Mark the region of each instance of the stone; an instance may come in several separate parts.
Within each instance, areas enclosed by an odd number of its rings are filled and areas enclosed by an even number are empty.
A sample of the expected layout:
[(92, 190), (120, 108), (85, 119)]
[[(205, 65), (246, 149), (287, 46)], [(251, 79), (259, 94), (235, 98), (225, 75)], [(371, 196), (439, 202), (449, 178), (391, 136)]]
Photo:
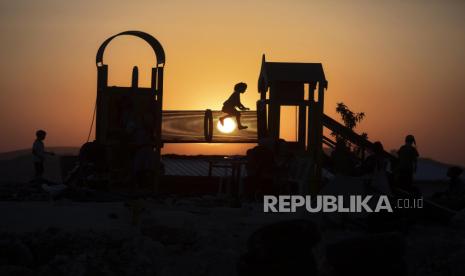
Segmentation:
[(0, 243), (0, 264), (5, 265), (30, 266), (34, 261), (34, 257), (29, 247), (19, 240), (2, 240)]
[(34, 276), (35, 274), (32, 270), (26, 267), (21, 266), (9, 265), (4, 265), (0, 266), (0, 275), (5, 276)]
[(353, 275), (364, 276), (377, 275), (381, 276), (396, 275), (402, 276), (407, 274), (407, 267), (404, 260), (405, 248), (405, 242), (403, 236), (397, 233), (384, 233), (380, 234), (354, 237), (335, 242), (327, 246), (326, 251), (326, 258), (331, 267), (338, 273), (342, 275)]
[(320, 241), (321, 237), (316, 224), (308, 220), (296, 219), (298, 220), (288, 220), (279, 222), (265, 226), (259, 229), (250, 236), (247, 243), (247, 252), (241, 256), (238, 266), (238, 275), (245, 276), (253, 276), (265, 275), (269, 276), (278, 275), (316, 275), (317, 271), (317, 265), (313, 255), (312, 248)]

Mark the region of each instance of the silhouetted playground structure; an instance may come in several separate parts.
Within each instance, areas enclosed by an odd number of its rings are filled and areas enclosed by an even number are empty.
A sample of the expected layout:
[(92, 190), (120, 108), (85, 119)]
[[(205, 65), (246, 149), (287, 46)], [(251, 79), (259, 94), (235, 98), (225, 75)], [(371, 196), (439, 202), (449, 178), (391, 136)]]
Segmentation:
[[(96, 142), (105, 146), (110, 165), (120, 148), (118, 133), (122, 129), (119, 125), (121, 114), (121, 106), (130, 101), (139, 118), (147, 114), (153, 117), (153, 134), (155, 139), (153, 145), (156, 157), (156, 174), (159, 174), (161, 151), (165, 143), (259, 143), (270, 140), (275, 141), (280, 139), (281, 106), (294, 106), (298, 109), (297, 124), (297, 141), (289, 143), (294, 151), (309, 155), (312, 161), (311, 176), (313, 187), (318, 188), (321, 177), (321, 163), (324, 144), (334, 148), (335, 142), (323, 135), (323, 126), (346, 138), (353, 143), (367, 149), (373, 144), (323, 113), (324, 95), (328, 85), (321, 63), (297, 63), (267, 62), (263, 54), (261, 69), (258, 80), (258, 91), (260, 95), (256, 111), (242, 111), (243, 122), (250, 127), (245, 130), (236, 130), (229, 134), (221, 133), (215, 127), (222, 112), (209, 110), (163, 110), (163, 84), (165, 60), (165, 52), (159, 41), (149, 34), (139, 31), (126, 31), (110, 37), (101, 44), (96, 56), (97, 72), (96, 133)], [(147, 88), (138, 86), (138, 67), (133, 67), (132, 86), (126, 87), (108, 86), (108, 65), (104, 64), (103, 57), (107, 45), (115, 38), (120, 36), (134, 36), (142, 39), (150, 45), (156, 57), (156, 66), (152, 69), (151, 86)]]
[[(122, 164), (121, 159), (127, 158), (121, 152), (121, 134), (123, 126), (119, 125), (126, 109), (132, 110), (138, 120), (148, 121), (154, 139), (151, 145), (155, 154), (155, 183), (159, 180), (161, 167), (161, 150), (166, 143), (256, 143), (260, 145), (271, 142), (277, 142), (280, 138), (281, 108), (290, 106), (297, 109), (296, 124), (297, 130), (296, 141), (287, 142), (293, 152), (306, 156), (311, 164), (307, 191), (311, 193), (317, 192), (321, 186), (323, 154), (323, 144), (335, 149), (336, 142), (323, 134), (323, 128), (327, 129), (362, 149), (362, 151), (373, 150), (373, 143), (323, 113), (325, 91), (329, 87), (321, 63), (287, 63), (266, 61), (264, 54), (258, 79), (258, 90), (260, 97), (257, 101), (255, 111), (241, 111), (243, 123), (250, 128), (243, 130), (236, 130), (230, 133), (222, 133), (215, 127), (222, 112), (209, 110), (163, 110), (163, 83), (165, 62), (165, 52), (159, 41), (149, 34), (139, 31), (126, 31), (110, 37), (101, 44), (96, 56), (97, 74), (96, 128), (95, 135), (96, 142), (105, 148), (107, 162), (109, 167), (116, 168)], [(104, 64), (103, 57), (106, 46), (115, 38), (120, 36), (134, 36), (142, 39), (150, 45), (156, 57), (156, 65), (152, 69), (151, 86), (147, 88), (138, 86), (138, 67), (133, 68), (131, 87), (108, 86), (108, 65)], [(384, 152), (388, 159), (396, 160), (391, 154)]]
[[(266, 139), (278, 141), (280, 132), (280, 111), (282, 106), (294, 106), (298, 108), (298, 139), (293, 145), (294, 150), (308, 153), (313, 159), (313, 178), (316, 183), (321, 176), (321, 158), (323, 138), (323, 112), (324, 94), (327, 84), (322, 65), (318, 63), (289, 63), (267, 62), (264, 55), (258, 83), (260, 98), (257, 102), (257, 111), (242, 112), (242, 118), (245, 125), (250, 127), (245, 130), (236, 130), (228, 134), (222, 133), (215, 128), (222, 111), (200, 110), (178, 110), (170, 111), (162, 109), (163, 103), (163, 83), (165, 59), (165, 52), (160, 43), (152, 36), (146, 33), (138, 31), (126, 31), (113, 36), (104, 41), (98, 50), (96, 60), (98, 74), (97, 87), (96, 120), (96, 141), (106, 147), (110, 161), (119, 149), (118, 132), (122, 130), (119, 124), (121, 115), (121, 106), (125, 105), (124, 101), (131, 101), (134, 106), (132, 108), (140, 118), (150, 113), (153, 117), (154, 150), (158, 169), (162, 148), (165, 143), (260, 143)], [(156, 66), (152, 68), (151, 87), (143, 88), (138, 86), (138, 68), (134, 66), (131, 87), (124, 87), (108, 86), (108, 65), (103, 63), (103, 56), (106, 47), (114, 38), (125, 35), (134, 36), (145, 40), (152, 48), (156, 57)]]

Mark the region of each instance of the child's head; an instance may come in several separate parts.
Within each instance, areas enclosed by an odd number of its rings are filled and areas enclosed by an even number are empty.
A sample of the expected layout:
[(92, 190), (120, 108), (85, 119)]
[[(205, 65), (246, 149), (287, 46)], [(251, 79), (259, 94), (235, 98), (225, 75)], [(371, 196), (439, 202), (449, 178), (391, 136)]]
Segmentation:
[(43, 130), (40, 130), (36, 131), (36, 138), (39, 140), (44, 140), (46, 136), (46, 132)]
[(234, 91), (237, 92), (243, 93), (245, 92), (247, 88), (247, 84), (242, 82), (238, 83), (234, 86)]
[(415, 139), (413, 135), (407, 135), (405, 138), (405, 143), (410, 145), (415, 144), (416, 144)]

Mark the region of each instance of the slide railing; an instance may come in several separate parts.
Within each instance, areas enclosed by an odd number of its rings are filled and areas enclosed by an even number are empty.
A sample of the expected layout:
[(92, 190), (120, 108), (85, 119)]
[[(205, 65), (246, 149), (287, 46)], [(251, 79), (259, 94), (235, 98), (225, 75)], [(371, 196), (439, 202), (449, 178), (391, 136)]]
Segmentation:
[[(342, 136), (349, 141), (354, 144), (358, 146), (368, 150), (373, 148), (373, 143), (333, 119), (327, 115), (323, 114), (323, 125), (330, 130), (337, 134)], [(432, 211), (439, 217), (452, 217), (458, 212), (445, 206), (440, 205), (433, 201), (427, 199), (423, 199), (424, 204), (424, 208), (426, 208), (430, 211)], [(396, 187), (394, 190), (398, 195), (407, 196), (413, 196), (412, 194), (402, 189)], [(393, 163), (397, 163), (397, 157), (385, 151), (384, 152), (385, 156)], [(334, 147), (335, 143), (327, 137), (323, 137), (323, 142), (330, 147)]]

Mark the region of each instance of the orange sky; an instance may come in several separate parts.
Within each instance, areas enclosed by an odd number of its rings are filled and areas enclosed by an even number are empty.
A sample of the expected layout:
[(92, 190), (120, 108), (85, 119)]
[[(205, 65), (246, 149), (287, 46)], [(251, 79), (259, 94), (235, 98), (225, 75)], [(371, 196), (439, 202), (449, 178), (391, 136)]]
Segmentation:
[[(325, 112), (335, 118), (335, 103), (342, 101), (355, 110), (364, 112), (368, 115), (357, 131), (368, 131), (370, 140), (381, 140), (387, 149), (397, 148), (402, 144), (404, 135), (412, 132), (416, 137), (421, 155), (445, 162), (465, 165), (465, 126), (462, 106), (465, 102), (465, 2), (461, 1), (225, 1), (160, 1), (51, 1), (0, 0), (1, 59), (0, 90), (0, 152), (30, 147), (36, 128), (46, 129), (49, 134), (45, 145), (56, 146), (76, 146), (85, 142), (91, 118), (96, 90), (95, 54), (99, 46), (107, 37), (124, 30), (142, 30), (155, 36), (162, 44), (166, 53), (165, 90), (165, 109), (219, 109), (237, 81), (249, 83), (248, 92), (242, 96), (245, 106), (254, 107), (258, 96), (256, 87), (262, 52), (271, 61), (322, 62), (330, 85), (326, 95)], [(110, 68), (110, 85), (129, 85), (132, 65), (139, 65), (141, 86), (148, 85), (148, 73), (153, 63), (153, 54), (145, 44), (135, 38), (117, 38), (107, 49), (105, 59)], [(204, 145), (167, 146), (165, 152), (210, 153), (238, 153), (244, 151), (244, 146)]]

